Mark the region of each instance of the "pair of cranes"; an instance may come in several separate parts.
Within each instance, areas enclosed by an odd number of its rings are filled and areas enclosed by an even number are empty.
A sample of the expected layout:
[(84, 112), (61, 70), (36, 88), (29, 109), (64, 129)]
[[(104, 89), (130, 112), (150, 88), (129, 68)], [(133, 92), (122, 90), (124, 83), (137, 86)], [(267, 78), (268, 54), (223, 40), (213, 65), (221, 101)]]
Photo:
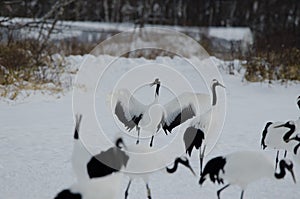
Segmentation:
[(174, 128), (193, 118), (190, 123), (188, 128), (185, 131), (183, 139), (187, 153), (190, 157), (193, 149), (200, 149), (200, 171), (202, 171), (202, 164), (205, 147), (202, 146), (206, 131), (211, 121), (212, 109), (217, 105), (217, 87), (221, 87), (226, 88), (217, 80), (213, 78), (211, 85), (212, 98), (207, 94), (186, 92), (173, 99), (163, 106), (159, 104), (159, 98), (161, 83), (158, 78), (148, 85), (152, 86), (156, 85), (155, 93), (155, 97), (152, 103), (148, 105), (145, 105), (140, 102), (126, 89), (121, 89), (112, 94), (111, 103), (112, 101), (112, 109), (115, 115), (121, 123), (123, 123), (127, 130), (130, 131), (135, 128), (138, 133), (136, 145), (139, 143), (140, 131), (150, 131), (152, 135), (150, 143), (150, 147), (152, 147), (155, 134), (162, 128), (165, 134), (171, 133)]
[[(121, 89), (112, 94), (111, 103), (115, 115), (118, 119), (125, 127), (129, 131), (135, 128), (138, 131), (137, 144), (139, 143), (140, 135), (140, 131), (147, 131), (152, 133), (150, 144), (150, 148), (153, 144), (153, 140), (156, 133), (161, 129), (167, 134), (172, 132), (173, 129), (181, 124), (197, 115), (207, 112), (216, 104), (217, 101), (216, 86), (224, 86), (215, 79), (212, 82), (212, 92), (213, 98), (211, 103), (211, 97), (207, 94), (205, 94), (186, 92), (173, 99), (163, 106), (159, 102), (159, 94), (161, 83), (157, 77), (153, 83), (148, 84), (152, 86), (156, 85), (155, 93), (155, 97), (152, 103), (148, 105), (145, 105), (137, 100), (127, 89)], [(196, 117), (198, 119), (202, 119), (204, 118)], [(208, 118), (204, 121), (207, 122)], [(198, 123), (201, 121), (195, 121)]]

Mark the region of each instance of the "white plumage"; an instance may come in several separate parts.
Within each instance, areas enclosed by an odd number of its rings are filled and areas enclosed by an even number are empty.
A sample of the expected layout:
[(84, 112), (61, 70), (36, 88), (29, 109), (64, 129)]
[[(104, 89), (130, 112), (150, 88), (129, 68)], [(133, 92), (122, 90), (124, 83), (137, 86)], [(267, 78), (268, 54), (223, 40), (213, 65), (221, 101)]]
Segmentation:
[(74, 133), (73, 142), (73, 149), (71, 158), (72, 166), (73, 170), (78, 181), (87, 181), (89, 180), (88, 175), (86, 168), (86, 164), (92, 156), (85, 147), (79, 138), (79, 131), (82, 118), (82, 115), (76, 115), (76, 120)]

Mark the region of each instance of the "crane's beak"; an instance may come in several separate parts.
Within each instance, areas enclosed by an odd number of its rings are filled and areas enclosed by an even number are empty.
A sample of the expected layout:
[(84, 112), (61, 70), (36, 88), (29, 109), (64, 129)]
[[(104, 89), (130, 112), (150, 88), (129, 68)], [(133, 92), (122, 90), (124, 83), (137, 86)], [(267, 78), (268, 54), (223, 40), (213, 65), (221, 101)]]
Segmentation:
[(219, 83), (218, 84), (218, 85), (224, 88), (226, 88), (223, 84)]
[(155, 85), (160, 84), (160, 82), (158, 78), (157, 78), (154, 80), (155, 81), (149, 84), (151, 87)]
[(189, 168), (193, 175), (196, 176), (195, 172), (194, 171), (189, 162), (188, 160), (187, 165), (184, 165), (188, 168)]
[(285, 127), (285, 124), (282, 124), (280, 125), (273, 127), (275, 128)]
[(153, 86), (156, 85), (156, 82), (153, 82), (148, 85), (151, 87)]
[(292, 168), (291, 170), (289, 170), (292, 176), (294, 182), (296, 185), (296, 179)]
[(189, 169), (195, 177), (196, 175), (196, 174), (190, 164), (190, 162), (186, 157), (185, 160), (183, 164), (185, 167), (189, 168)]

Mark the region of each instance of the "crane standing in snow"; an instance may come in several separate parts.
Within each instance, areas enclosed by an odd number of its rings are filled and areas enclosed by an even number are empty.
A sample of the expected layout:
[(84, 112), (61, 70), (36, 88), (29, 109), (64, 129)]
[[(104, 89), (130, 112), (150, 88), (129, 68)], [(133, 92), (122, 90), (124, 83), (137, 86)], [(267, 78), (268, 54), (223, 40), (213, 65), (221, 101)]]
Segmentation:
[(184, 133), (184, 137), (183, 137), (185, 145), (186, 153), (190, 156), (191, 156), (193, 149), (199, 150), (200, 168), (200, 175), (202, 172), (202, 167), (203, 159), (205, 151), (205, 145), (202, 143), (205, 141), (205, 137), (207, 136), (208, 127), (211, 125), (215, 125), (216, 121), (212, 117), (212, 112), (216, 105), (218, 100), (217, 101), (217, 96), (216, 87), (219, 86), (225, 88), (225, 86), (220, 83), (216, 80), (214, 79), (212, 82), (211, 88), (213, 95), (212, 101), (212, 105), (211, 107), (208, 111), (193, 118), (188, 127), (185, 131)]
[(116, 192), (115, 188), (120, 186), (121, 178), (121, 173), (119, 172), (122, 168), (126, 167), (128, 160), (129, 156), (122, 150), (115, 146), (109, 148), (109, 149), (101, 151), (100, 153), (95, 155), (91, 155), (84, 146), (80, 139), (79, 129), (82, 118), (82, 115), (76, 115), (76, 122), (74, 134), (74, 142), (72, 158), (72, 164), (73, 168), (76, 178), (77, 182), (67, 189), (63, 190), (56, 195), (55, 199), (98, 199), (100, 194), (104, 198), (116, 198)]
[(200, 178), (199, 183), (201, 185), (205, 182), (206, 176), (210, 176), (210, 180), (214, 183), (223, 184), (225, 180), (229, 183), (223, 187), (219, 190), (217, 192), (218, 199), (220, 199), (220, 193), (225, 189), (231, 185), (236, 185), (240, 186), (242, 190), (240, 199), (243, 199), (244, 192), (248, 184), (265, 177), (270, 178), (281, 179), (286, 176), (286, 171), (290, 172), (295, 183), (296, 181), (293, 170), (293, 164), (290, 160), (286, 159), (281, 159), (279, 163), (280, 173), (274, 173), (274, 169), (272, 161), (264, 154), (260, 152), (252, 151), (240, 151), (229, 154), (225, 156), (219, 156), (214, 158), (207, 162)]

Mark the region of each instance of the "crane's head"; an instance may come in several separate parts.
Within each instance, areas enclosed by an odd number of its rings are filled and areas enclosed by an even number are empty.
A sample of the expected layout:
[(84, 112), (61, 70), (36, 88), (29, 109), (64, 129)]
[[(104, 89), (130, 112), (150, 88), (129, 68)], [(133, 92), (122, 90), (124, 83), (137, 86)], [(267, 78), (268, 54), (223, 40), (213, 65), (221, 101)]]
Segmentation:
[(300, 133), (296, 134), (295, 136), (291, 137), (287, 140), (288, 142), (292, 140), (294, 140), (300, 142)]
[(126, 149), (127, 148), (122, 138), (123, 137), (120, 137), (116, 139), (115, 144), (119, 149)]
[(173, 173), (177, 171), (178, 165), (179, 164), (181, 164), (186, 167), (191, 171), (194, 176), (196, 175), (194, 171), (191, 166), (189, 161), (188, 158), (183, 156), (184, 157), (178, 157), (175, 159), (173, 168), (170, 168), (166, 167), (166, 171), (169, 173)]
[(219, 86), (224, 88), (226, 87), (217, 80), (218, 79), (213, 79), (212, 82), (212, 87), (213, 87)]
[[(279, 162), (279, 166), (281, 170), (284, 169), (285, 169), (290, 172), (293, 179), (294, 183), (296, 183), (296, 180), (293, 169), (293, 162), (291, 160), (287, 159), (283, 159)], [(284, 175), (284, 171), (281, 176), (280, 174), (275, 174), (275, 176), (277, 175), (277, 177), (280, 176), (283, 178), (285, 174)]]
[(155, 85), (160, 85), (161, 82), (160, 82), (159, 78), (157, 78), (154, 80), (155, 81), (149, 84), (151, 87)]
[(155, 81), (149, 84), (151, 87), (155, 85), (156, 85), (155, 96), (156, 98), (159, 94), (159, 90), (161, 82), (160, 82), (159, 78), (157, 78), (154, 80)]
[(287, 128), (294, 129), (295, 127), (295, 122), (293, 121), (287, 121), (286, 123), (279, 125), (275, 126), (274, 128), (286, 127)]

